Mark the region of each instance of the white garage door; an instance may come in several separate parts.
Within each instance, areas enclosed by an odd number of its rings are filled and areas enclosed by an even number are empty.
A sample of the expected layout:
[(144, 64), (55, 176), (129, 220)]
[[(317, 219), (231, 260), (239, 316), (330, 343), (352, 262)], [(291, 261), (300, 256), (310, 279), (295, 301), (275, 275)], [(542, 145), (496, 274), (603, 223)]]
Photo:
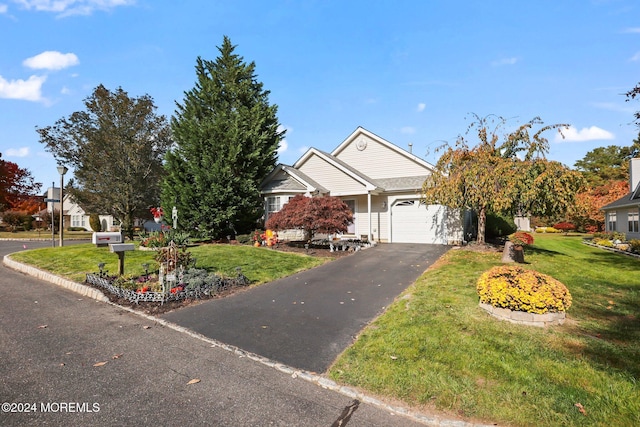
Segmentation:
[(423, 205), (418, 198), (410, 200), (402, 200), (398, 201), (392, 206), (391, 213), (391, 242), (398, 243), (422, 243), (443, 244), (447, 243), (444, 220), (444, 207), (439, 205)]

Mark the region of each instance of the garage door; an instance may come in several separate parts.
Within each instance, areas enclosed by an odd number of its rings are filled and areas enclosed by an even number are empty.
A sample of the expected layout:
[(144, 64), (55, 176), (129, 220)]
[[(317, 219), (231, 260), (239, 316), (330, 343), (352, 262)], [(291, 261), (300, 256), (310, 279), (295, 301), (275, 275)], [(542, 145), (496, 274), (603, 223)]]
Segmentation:
[(402, 200), (398, 201), (392, 206), (391, 213), (391, 242), (398, 243), (425, 243), (446, 244), (443, 216), (444, 207), (437, 205), (423, 205), (418, 198), (411, 200)]

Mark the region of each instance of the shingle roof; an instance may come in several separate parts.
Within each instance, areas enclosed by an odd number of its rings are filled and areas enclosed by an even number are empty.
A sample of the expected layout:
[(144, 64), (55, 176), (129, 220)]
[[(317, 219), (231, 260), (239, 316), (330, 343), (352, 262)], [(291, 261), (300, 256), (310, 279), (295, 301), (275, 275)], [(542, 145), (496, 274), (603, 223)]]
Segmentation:
[[(633, 207), (640, 207), (640, 198), (635, 192), (631, 192), (619, 199), (609, 204), (602, 207), (601, 210), (607, 210), (616, 208)], [(634, 199), (634, 195), (636, 196)]]
[(386, 191), (395, 191), (416, 190), (420, 190), (427, 177), (426, 174), (422, 176), (401, 177), (395, 178), (389, 178), (377, 179), (376, 182)]

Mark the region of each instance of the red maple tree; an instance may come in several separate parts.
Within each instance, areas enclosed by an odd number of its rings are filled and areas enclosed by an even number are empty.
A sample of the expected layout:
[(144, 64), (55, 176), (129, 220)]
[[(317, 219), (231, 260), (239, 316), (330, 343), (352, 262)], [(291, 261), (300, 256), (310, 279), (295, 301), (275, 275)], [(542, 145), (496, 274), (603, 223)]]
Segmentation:
[(292, 229), (303, 229), (310, 240), (317, 233), (324, 233), (328, 234), (346, 232), (349, 226), (353, 221), (353, 215), (350, 209), (340, 198), (331, 196), (319, 197), (306, 197), (302, 195), (297, 195), (286, 203), (281, 210), (270, 215), (265, 225), (267, 229), (279, 230)]

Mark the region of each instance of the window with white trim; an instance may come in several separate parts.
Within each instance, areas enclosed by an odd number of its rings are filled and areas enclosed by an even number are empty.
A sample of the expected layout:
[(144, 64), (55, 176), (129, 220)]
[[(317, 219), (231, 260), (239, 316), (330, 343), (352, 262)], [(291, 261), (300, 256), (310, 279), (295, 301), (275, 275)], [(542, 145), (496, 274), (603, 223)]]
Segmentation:
[(616, 212), (609, 212), (607, 216), (607, 231), (617, 231), (616, 228), (616, 222), (617, 216)]
[(630, 211), (628, 214), (628, 231), (631, 232), (635, 233), (639, 232), (639, 213), (636, 209), (636, 211)]
[(74, 227), (85, 227), (85, 215), (72, 215), (71, 218), (71, 226)]
[(271, 196), (267, 198), (267, 216), (272, 213), (277, 212), (281, 209), (280, 198), (279, 196)]

